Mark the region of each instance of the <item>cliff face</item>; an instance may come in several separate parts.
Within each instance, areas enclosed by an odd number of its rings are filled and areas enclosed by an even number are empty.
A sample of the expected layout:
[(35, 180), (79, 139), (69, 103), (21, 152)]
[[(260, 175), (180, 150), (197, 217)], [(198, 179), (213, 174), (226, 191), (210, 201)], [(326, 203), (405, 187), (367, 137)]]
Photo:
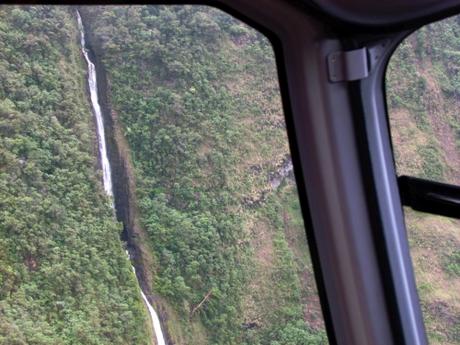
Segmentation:
[[(123, 228), (122, 239), (127, 242), (130, 253), (133, 257), (134, 262), (143, 283), (147, 287), (146, 281), (150, 281), (145, 275), (143, 267), (148, 253), (141, 254), (141, 250), (138, 245), (145, 240), (145, 235), (141, 230), (138, 223), (135, 188), (135, 179), (129, 151), (126, 141), (120, 130), (117, 113), (113, 110), (108, 97), (110, 93), (110, 87), (108, 83), (105, 68), (101, 60), (101, 47), (100, 43), (94, 36), (91, 31), (87, 31), (88, 40), (87, 44), (90, 51), (92, 60), (95, 62), (98, 84), (98, 95), (104, 119), (104, 125), (107, 135), (108, 153), (111, 164), (113, 179), (114, 196), (116, 215), (118, 220), (123, 223)], [(88, 22), (87, 14), (82, 10), (82, 17), (85, 22)]]
[(292, 179), (285, 179), (290, 161), (272, 48), (264, 37), (220, 11), (198, 6), (127, 6), (123, 7), (83, 7), (96, 55), (105, 67), (112, 120), (116, 119), (119, 132), (113, 132), (120, 150), (130, 154), (132, 165), (125, 158), (113, 157), (127, 164), (129, 173), (122, 194), (130, 193), (128, 204), (136, 203), (137, 209), (120, 205), (123, 218), (138, 214), (139, 226), (148, 236), (139, 242), (153, 259), (143, 265), (149, 288), (168, 316), (166, 322), (173, 344), (233, 344), (284, 343), (292, 336), (296, 342), (324, 343), (325, 339), (296, 191)]
[(103, 190), (97, 162), (96, 137), (92, 113), (86, 92), (85, 65), (80, 52), (77, 25), (74, 9), (65, 7), (31, 6), (0, 6), (0, 48), (2, 55), (0, 62), (0, 297), (0, 344), (148, 344), (148, 336), (143, 326), (147, 318), (129, 262), (126, 258), (119, 236), (122, 227), (114, 219), (112, 210)]
[[(85, 67), (80, 51), (74, 8), (38, 6), (0, 6), (0, 246), (0, 344), (148, 344), (151, 336), (143, 325), (149, 322), (119, 236), (127, 242), (143, 288), (161, 316), (170, 344), (322, 344), (326, 343), (296, 190), (292, 180), (284, 177), (289, 169), (289, 155), (272, 48), (264, 37), (231, 17), (209, 7), (167, 6), (81, 7), (96, 66), (114, 181), (117, 222), (102, 189), (97, 163), (96, 136), (86, 92)], [(457, 18), (428, 27), (407, 39), (396, 54), (388, 72), (387, 92), (398, 173), (456, 183), (460, 182), (460, 120), (458, 112), (460, 95), (460, 32)], [(405, 210), (411, 248), (426, 324), (432, 344), (459, 344), (460, 304), (460, 243), (459, 222)]]
[[(128, 146), (126, 140), (121, 131), (117, 113), (112, 108), (109, 97), (111, 91), (108, 83), (105, 67), (101, 60), (101, 43), (94, 35), (91, 30), (86, 30), (87, 46), (90, 51), (91, 59), (95, 63), (98, 86), (98, 97), (104, 119), (104, 123), (108, 154), (111, 166), (115, 209), (117, 220), (123, 224), (123, 230), (120, 237), (126, 243), (132, 264), (135, 268), (138, 281), (147, 298), (155, 308), (163, 325), (167, 319), (167, 314), (152, 291), (153, 277), (151, 268), (156, 266), (151, 252), (148, 246), (148, 239), (147, 235), (140, 225), (137, 205), (135, 176)], [(166, 327), (162, 327), (164, 335), (166, 341), (172, 344)], [(91, 21), (88, 17), (88, 12), (83, 9), (82, 18), (85, 23)], [(150, 334), (150, 338), (155, 339), (154, 335)]]
[[(93, 38), (97, 43), (97, 54), (107, 70), (108, 96), (118, 123), (119, 146), (130, 153), (132, 160), (127, 187), (137, 207), (138, 223), (148, 236), (141, 241), (153, 259), (143, 266), (150, 289), (161, 297), (161, 305), (168, 310), (171, 339), (178, 344), (243, 343), (283, 342), (289, 334), (300, 334), (298, 341), (322, 341), (321, 320), (310, 267), (301, 264), (309, 261), (294, 185), (288, 181), (275, 188), (270, 179), (284, 163), (288, 152), (272, 51), (267, 41), (257, 33), (220, 12), (200, 7), (147, 7), (132, 6), (87, 8)], [(458, 24), (456, 18), (430, 27), (409, 38), (396, 53), (388, 72), (387, 89), (396, 159), (399, 173), (457, 183), (460, 179), (458, 96), (460, 85), (458, 74)], [(456, 293), (458, 287), (458, 222), (419, 214), (406, 210), (407, 223), (420, 293), (430, 338), (433, 343), (458, 344), (459, 299)], [(129, 220), (133, 211), (125, 210)]]

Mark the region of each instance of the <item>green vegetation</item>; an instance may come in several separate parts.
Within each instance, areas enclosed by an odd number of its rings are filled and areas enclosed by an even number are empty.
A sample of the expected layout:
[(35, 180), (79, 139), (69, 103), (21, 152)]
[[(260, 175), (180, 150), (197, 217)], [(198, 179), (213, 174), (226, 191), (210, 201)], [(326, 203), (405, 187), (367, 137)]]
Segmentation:
[(446, 266), (446, 270), (451, 273), (451, 274), (456, 276), (460, 276), (460, 250), (458, 250), (449, 255), (448, 257), (448, 261)]
[(135, 280), (119, 239), (121, 228), (114, 220), (113, 211), (103, 192), (97, 167), (93, 122), (85, 91), (85, 71), (79, 51), (74, 11), (63, 7), (21, 7), (1, 6), (0, 11), (0, 266), (0, 345), (123, 344), (149, 344), (144, 326), (147, 320)]
[(422, 160), (422, 177), (438, 181), (442, 181), (444, 176), (443, 172), (444, 168), (444, 164), (442, 160), (442, 151), (435, 145), (432, 144), (430, 145), (420, 147), (419, 153)]
[[(263, 36), (220, 11), (208, 7), (174, 6), (81, 7), (90, 42), (107, 79), (108, 114), (116, 118), (117, 132), (125, 139), (134, 170), (127, 173), (135, 184), (135, 195), (128, 197), (147, 240), (137, 244), (141, 253), (152, 253), (145, 282), (155, 295), (156, 306), (164, 318), (166, 331), (175, 344), (312, 345), (327, 344), (295, 187), (289, 177), (277, 188), (269, 182), (289, 157), (272, 47)], [(80, 53), (74, 9), (65, 7), (1, 7), (0, 15), (0, 345), (47, 344), (151, 344), (145, 309), (140, 299), (137, 284), (119, 238), (122, 227), (114, 219), (114, 213), (103, 191), (97, 161), (95, 130), (85, 89), (85, 67)], [(411, 36), (398, 49), (388, 70), (387, 89), (398, 173), (460, 183), (460, 67), (460, 29), (458, 17), (426, 27)], [(458, 221), (406, 211), (408, 231), (424, 315), (431, 344), (460, 345), (460, 273)]]
[[(272, 48), (264, 37), (225, 14), (212, 8), (191, 6), (138, 6), (116, 7), (82, 7), (82, 13), (90, 32), (92, 47), (105, 68), (110, 89), (111, 112), (118, 118), (129, 147), (134, 167), (140, 222), (151, 241), (141, 244), (154, 254), (155, 267), (149, 267), (154, 278), (150, 283), (153, 291), (160, 296), (159, 303), (168, 313), (168, 330), (172, 339), (179, 344), (325, 344), (326, 339), (319, 320), (309, 324), (310, 313), (304, 311), (306, 304), (318, 311), (311, 271), (300, 213), (289, 208), (297, 202), (297, 195), (291, 181), (281, 186), (280, 194), (273, 192), (267, 179), (270, 173), (275, 172), (288, 154), (288, 150)], [(300, 240), (288, 243), (289, 228)], [(296, 216), (281, 218), (283, 207)], [(307, 257), (305, 261), (297, 260), (296, 251)], [(259, 248), (256, 236), (261, 236), (265, 239)]]
[[(181, 6), (80, 7), (89, 42), (107, 78), (107, 90), (99, 90), (108, 97), (107, 116), (114, 116), (114, 135), (124, 154), (129, 154), (126, 174), (135, 184), (135, 192), (127, 198), (146, 241), (133, 239), (141, 254), (150, 255), (143, 273), (167, 332), (173, 343), (180, 345), (318, 345), (327, 343), (316, 291), (298, 199), (293, 180), (286, 177), (279, 187), (270, 183), (290, 158), (272, 48), (265, 37), (225, 14), (209, 7)], [(116, 223), (110, 201), (105, 197), (98, 168), (95, 130), (86, 91), (85, 66), (79, 47), (75, 8), (44, 6), (1, 6), (0, 17), (0, 345), (127, 344), (151, 344), (147, 317), (133, 273), (120, 240), (121, 224)]]
[[(416, 176), (432, 180), (460, 184), (460, 150), (459, 139), (460, 117), (458, 110), (460, 106), (460, 22), (458, 16), (425, 27), (408, 37), (396, 51), (389, 66), (387, 76), (387, 94), (392, 135), (398, 173)], [(419, 293), (429, 338), (431, 344), (460, 344), (460, 297), (458, 293), (460, 285), (459, 249), (460, 243), (459, 221), (419, 213), (406, 209), (406, 220)]]
[[(251, 330), (244, 334), (245, 344), (268, 344), (272, 345), (285, 344), (328, 344), (323, 328), (321, 312), (317, 303), (313, 302), (317, 297), (317, 293), (312, 283), (313, 275), (305, 239), (302, 220), (297, 199), (295, 186), (288, 184), (279, 191), (271, 195), (263, 206), (256, 212), (255, 223), (251, 230), (256, 234), (251, 241), (251, 247), (254, 251), (253, 267), (249, 286), (256, 290), (250, 296), (246, 296), (247, 315), (254, 315), (251, 320), (256, 321), (259, 326), (257, 330)], [(272, 283), (267, 286), (260, 285), (260, 281)], [(262, 319), (259, 315), (266, 315)]]

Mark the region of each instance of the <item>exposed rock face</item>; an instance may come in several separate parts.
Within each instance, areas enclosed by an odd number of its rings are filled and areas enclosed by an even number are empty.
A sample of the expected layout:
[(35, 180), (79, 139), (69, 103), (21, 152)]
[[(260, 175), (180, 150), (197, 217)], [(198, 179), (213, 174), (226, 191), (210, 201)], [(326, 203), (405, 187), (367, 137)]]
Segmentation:
[[(267, 187), (259, 191), (257, 195), (248, 196), (243, 199), (243, 203), (246, 207), (251, 208), (257, 207), (261, 205), (266, 199), (269, 193), (278, 189), (282, 182), (287, 178), (294, 178), (293, 173), (293, 166), (290, 155), (286, 155), (276, 166), (276, 170), (272, 171), (268, 173), (267, 182)], [(259, 174), (265, 169), (261, 166), (256, 165), (249, 168), (255, 174)]]

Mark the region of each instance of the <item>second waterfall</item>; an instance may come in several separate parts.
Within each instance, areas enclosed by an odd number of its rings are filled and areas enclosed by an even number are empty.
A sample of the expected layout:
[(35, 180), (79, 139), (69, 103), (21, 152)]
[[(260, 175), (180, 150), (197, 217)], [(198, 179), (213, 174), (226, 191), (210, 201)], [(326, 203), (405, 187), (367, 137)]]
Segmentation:
[[(94, 64), (90, 59), (86, 45), (84, 26), (79, 12), (77, 11), (77, 17), (80, 34), (81, 46), (82, 52), (88, 65), (88, 83), (93, 113), (95, 117), (98, 141), (98, 146), (101, 165), (103, 172), (103, 183), (106, 194), (111, 198), (113, 198), (113, 187), (110, 163), (107, 152), (107, 147), (102, 113), (98, 98), (97, 79), (96, 69)], [(156, 338), (157, 345), (166, 345), (159, 318), (155, 310), (148, 300), (141, 288), (140, 289), (141, 297), (146, 305), (151, 319)]]

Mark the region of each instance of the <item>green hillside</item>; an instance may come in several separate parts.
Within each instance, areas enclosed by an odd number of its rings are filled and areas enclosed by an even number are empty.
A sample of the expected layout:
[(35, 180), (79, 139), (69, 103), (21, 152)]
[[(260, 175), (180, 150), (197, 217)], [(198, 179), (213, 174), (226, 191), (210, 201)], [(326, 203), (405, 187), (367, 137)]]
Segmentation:
[(290, 161), (272, 48), (266, 38), (222, 12), (206, 7), (127, 6), (123, 7), (81, 7), (81, 13), (96, 60), (104, 102), (111, 157), (115, 159), (113, 175), (119, 180), (116, 190), (126, 194), (117, 213), (126, 226), (117, 223), (102, 187), (94, 122), (86, 89), (86, 66), (80, 52), (75, 7), (21, 7), (1, 6), (0, 17), (0, 344), (150, 344), (152, 336), (146, 312), (120, 238), (128, 236), (142, 284), (158, 312), (170, 344), (267, 344), (274, 345), (327, 344), (296, 191), (289, 168)]
[(0, 267), (0, 345), (121, 344), (148, 344), (145, 328), (146, 314), (139, 296), (137, 284), (119, 238), (121, 226), (115, 222), (110, 204), (104, 195), (97, 166), (97, 152), (92, 115), (87, 99), (85, 81), (85, 66), (81, 57), (74, 11), (66, 8), (54, 7), (11, 7), (1, 6), (0, 11)]
[[(96, 131), (87, 92), (85, 63), (81, 54), (75, 8), (43, 6), (0, 6), (0, 345), (53, 345), (152, 344), (152, 332), (137, 282), (124, 250), (127, 238), (143, 288), (157, 310), (170, 345), (327, 345), (296, 189), (290, 169), (290, 159), (273, 52), (267, 38), (223, 12), (205, 6), (85, 6), (79, 7), (97, 67), (116, 192), (119, 223), (103, 190), (98, 159)], [(457, 17), (426, 27), (406, 39), (393, 58), (387, 74), (387, 94), (398, 173), (460, 184), (460, 26)], [(460, 221), (420, 214), (406, 209), (408, 233), (430, 345), (460, 345)]]
[[(387, 76), (387, 91), (390, 119), (398, 173), (451, 183), (460, 184), (460, 33), (459, 18), (455, 17), (425, 27), (408, 37), (398, 49), (391, 61)], [(416, 278), (426, 325), (431, 345), (460, 344), (460, 221), (418, 213), (406, 208), (405, 211), (412, 256), (415, 267)]]
[(116, 120), (127, 143), (132, 161), (136, 192), (132, 199), (137, 201), (139, 222), (143, 231), (148, 234), (148, 241), (137, 241), (145, 253), (153, 253), (146, 276), (157, 307), (162, 312), (170, 338), (178, 344), (325, 344), (325, 339), (296, 191), (292, 179), (285, 179), (279, 188), (271, 183), (289, 159), (288, 147), (272, 47), (263, 36), (224, 13), (207, 7), (141, 6), (117, 7), (82, 7), (82, 14), (89, 28), (92, 47), (106, 72), (110, 113)]

